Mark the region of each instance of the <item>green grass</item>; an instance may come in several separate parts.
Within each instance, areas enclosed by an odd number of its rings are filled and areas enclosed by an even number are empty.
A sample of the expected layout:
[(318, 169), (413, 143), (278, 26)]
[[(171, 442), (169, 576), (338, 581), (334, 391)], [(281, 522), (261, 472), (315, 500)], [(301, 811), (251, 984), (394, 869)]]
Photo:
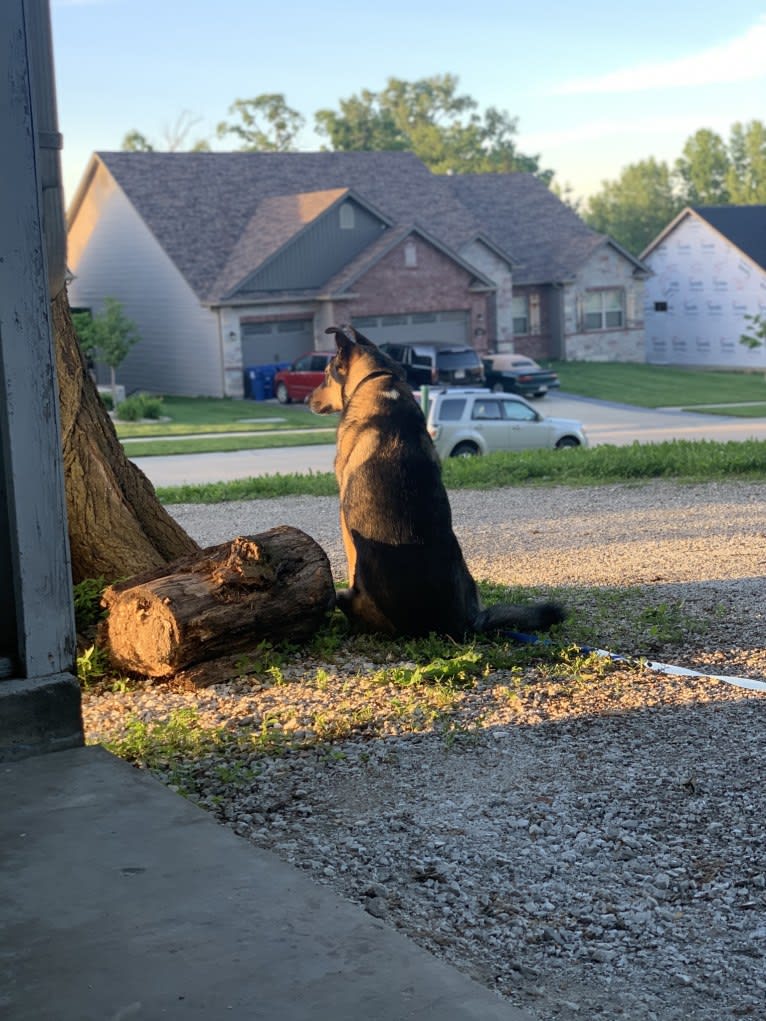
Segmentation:
[[(165, 396), (162, 403), (163, 415), (171, 420), (164, 422), (131, 423), (114, 422), (119, 438), (154, 436), (190, 435), (203, 432), (226, 432), (230, 431), (253, 432), (268, 430), (303, 429), (315, 428), (321, 422), (303, 405), (281, 406), (277, 404), (243, 400)], [(246, 419), (263, 419), (258, 422), (247, 422)]]
[(713, 371), (641, 364), (608, 362), (552, 362), (552, 366), (560, 377), (562, 391), (581, 396), (651, 408), (671, 406), (693, 409), (695, 405), (734, 403), (766, 400), (766, 380), (763, 374), (737, 372)]
[[(658, 444), (604, 445), (593, 448), (558, 451), (530, 451), (519, 453), (497, 453), (485, 457), (450, 459), (443, 463), (443, 478), (448, 489), (485, 489), (524, 485), (593, 485), (637, 482), (660, 478), (689, 482), (735, 479), (760, 480), (766, 478), (766, 440), (728, 442), (676, 440)], [(230, 482), (157, 489), (159, 498), (164, 504), (209, 503), (300, 495), (337, 495), (335, 476), (329, 472), (262, 476)]]
[[(734, 416), (740, 418), (757, 418), (766, 417), (766, 403), (755, 403), (747, 405), (726, 405), (719, 407), (705, 407), (703, 413), (713, 415)], [(683, 408), (684, 411), (693, 411), (698, 412), (703, 409), (695, 408)]]
[(125, 444), (125, 449), (130, 458), (156, 456), (252, 450), (268, 448), (334, 444), (337, 430), (333, 429), (297, 433), (284, 433), (277, 437), (252, 435), (182, 439), (132, 440)]

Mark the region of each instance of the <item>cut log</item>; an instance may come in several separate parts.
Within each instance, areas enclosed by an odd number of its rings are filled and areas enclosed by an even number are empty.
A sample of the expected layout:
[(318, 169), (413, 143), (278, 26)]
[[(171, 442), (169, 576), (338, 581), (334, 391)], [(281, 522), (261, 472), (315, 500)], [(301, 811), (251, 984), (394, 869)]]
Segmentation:
[(329, 558), (317, 543), (304, 532), (289, 526), (280, 526), (262, 534), (241, 537), (108, 587), (103, 596), (108, 615), (103, 629), (113, 665), (121, 670), (164, 679), (192, 666), (222, 657), (232, 658), (255, 648), (260, 641), (305, 640), (314, 634), (336, 602)]

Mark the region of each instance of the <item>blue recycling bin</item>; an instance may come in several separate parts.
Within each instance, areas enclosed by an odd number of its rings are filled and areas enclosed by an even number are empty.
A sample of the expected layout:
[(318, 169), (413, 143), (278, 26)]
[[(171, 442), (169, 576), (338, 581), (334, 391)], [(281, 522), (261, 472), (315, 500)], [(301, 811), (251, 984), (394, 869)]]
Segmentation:
[(243, 373), (244, 381), (244, 395), (245, 399), (254, 399), (254, 386), (257, 369), (254, 367), (249, 367), (244, 369)]
[(271, 399), (274, 395), (274, 380), (277, 370), (276, 365), (272, 364), (268, 365), (259, 366), (263, 382), (265, 399)]

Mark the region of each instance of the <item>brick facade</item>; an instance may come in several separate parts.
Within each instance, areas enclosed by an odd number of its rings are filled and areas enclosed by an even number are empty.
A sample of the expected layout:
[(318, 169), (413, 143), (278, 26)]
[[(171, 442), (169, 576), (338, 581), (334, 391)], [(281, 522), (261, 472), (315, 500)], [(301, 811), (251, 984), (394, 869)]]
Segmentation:
[[(385, 255), (374, 267), (352, 286), (353, 296), (346, 306), (349, 317), (463, 310), (468, 312), (471, 337), (487, 322), (490, 311), (487, 292), (470, 291), (473, 276), (441, 251), (418, 236), (410, 236)], [(405, 261), (405, 247), (415, 244), (415, 266), (408, 266)]]

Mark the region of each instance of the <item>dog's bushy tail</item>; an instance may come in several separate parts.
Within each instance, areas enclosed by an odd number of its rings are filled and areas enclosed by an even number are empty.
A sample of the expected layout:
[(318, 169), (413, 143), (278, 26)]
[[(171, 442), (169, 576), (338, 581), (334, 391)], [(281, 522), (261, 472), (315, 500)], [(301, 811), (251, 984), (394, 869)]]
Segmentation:
[(478, 632), (487, 632), (505, 628), (518, 631), (546, 631), (554, 625), (563, 621), (567, 614), (559, 604), (552, 602), (542, 602), (526, 605), (497, 604), (481, 610), (474, 623), (474, 630)]

